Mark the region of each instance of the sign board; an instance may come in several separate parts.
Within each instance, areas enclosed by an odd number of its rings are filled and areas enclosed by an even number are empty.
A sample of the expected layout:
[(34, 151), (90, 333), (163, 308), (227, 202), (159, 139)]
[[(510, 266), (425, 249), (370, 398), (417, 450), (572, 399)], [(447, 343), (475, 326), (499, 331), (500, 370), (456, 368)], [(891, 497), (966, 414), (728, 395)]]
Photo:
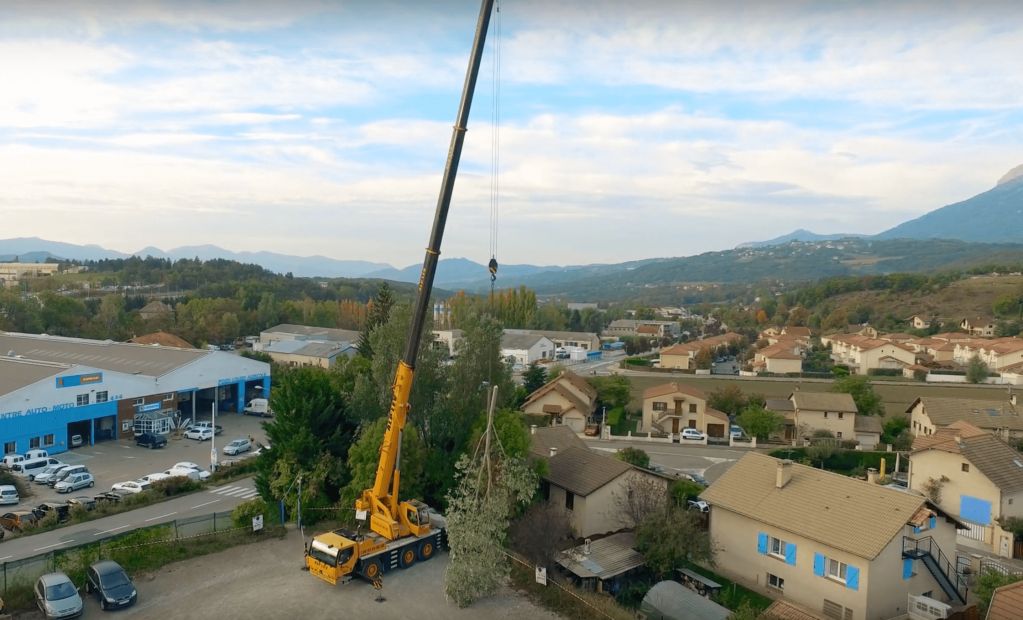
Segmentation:
[(252, 528), (254, 532), (259, 531), (263, 529), (263, 515), (261, 514), (252, 517)]
[(368, 511), (364, 510), (357, 510), (356, 513), (356, 519), (360, 521), (366, 521), (368, 516)]
[(538, 584), (546, 586), (547, 584), (547, 570), (545, 567), (537, 566), (535, 569), (535, 579)]
[(161, 409), (163, 403), (157, 402), (138, 406), (138, 412), (146, 412), (157, 411)]
[(94, 373), (62, 376), (56, 377), (56, 388), (61, 388), (76, 387), (103, 382), (103, 376), (101, 372)]

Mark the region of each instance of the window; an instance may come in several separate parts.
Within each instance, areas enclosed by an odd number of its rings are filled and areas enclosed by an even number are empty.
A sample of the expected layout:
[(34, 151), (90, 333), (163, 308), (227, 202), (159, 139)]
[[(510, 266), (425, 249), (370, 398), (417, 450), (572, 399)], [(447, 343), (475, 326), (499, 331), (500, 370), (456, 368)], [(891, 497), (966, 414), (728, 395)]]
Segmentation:
[(772, 555), (783, 558), (785, 555), (785, 542), (777, 538), (771, 537), (770, 540), (770, 544), (769, 553)]
[(30, 449), (36, 449), (40, 448), (41, 444), (40, 439), (39, 437), (32, 437), (34, 438), (30, 438)]
[(565, 505), (566, 509), (570, 510), (574, 510), (574, 494), (571, 492), (566, 490), (566, 494)]
[(839, 412), (838, 415), (838, 419), (840, 419), (840, 420), (844, 418), (844, 414), (843, 412)]
[(970, 470), (970, 465), (967, 463), (962, 463), (961, 466), (961, 470), (964, 472), (969, 472)]
[(53, 446), (55, 442), (54, 441), (54, 435), (52, 434), (46, 434), (48, 435), (44, 435), (43, 442), (45, 446)]
[(173, 400), (174, 396), (173, 393), (168, 393), (163, 396), (163, 401), (168, 401)]
[(143, 405), (144, 403), (144, 399), (142, 398), (138, 398), (134, 400), (134, 405), (139, 406)]
[(827, 419), (828, 417), (828, 412), (825, 411), (824, 414), (824, 419)]
[(97, 391), (95, 397), (96, 403), (102, 403), (107, 402), (108, 398), (108, 391)]
[(838, 431), (840, 432), (836, 432), (836, 438), (838, 439), (842, 439), (842, 432)]
[(667, 402), (659, 401), (655, 401), (653, 404), (653, 411), (667, 411)]
[(846, 581), (848, 565), (833, 559), (827, 559), (827, 569), (826, 576), (844, 583)]
[(772, 588), (780, 590), (784, 590), (784, 579), (768, 572), (767, 577), (767, 585)]
[(697, 411), (697, 406), (695, 403), (691, 403), (690, 405), (689, 403), (689, 413), (696, 413)]
[(90, 394), (79, 394), (76, 398), (76, 402), (77, 406), (81, 406), (88, 405), (90, 401)]
[(12, 454), (16, 453), (16, 442), (5, 442), (4, 447), (4, 454)]

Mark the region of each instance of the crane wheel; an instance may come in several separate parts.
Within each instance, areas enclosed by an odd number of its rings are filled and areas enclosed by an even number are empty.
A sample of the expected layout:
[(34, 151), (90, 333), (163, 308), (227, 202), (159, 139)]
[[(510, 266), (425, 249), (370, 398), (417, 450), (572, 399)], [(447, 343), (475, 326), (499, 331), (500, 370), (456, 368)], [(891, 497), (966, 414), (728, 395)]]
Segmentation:
[(418, 547), (418, 556), (421, 561), (429, 560), (434, 554), (435, 548), (431, 540), (425, 540), (420, 543)]
[(407, 568), (415, 563), (417, 556), (416, 550), (411, 546), (402, 549), (399, 560), (399, 564), (402, 569)]
[(362, 574), (365, 578), (371, 582), (379, 578), (382, 572), (382, 567), (379, 560), (370, 560), (363, 565)]

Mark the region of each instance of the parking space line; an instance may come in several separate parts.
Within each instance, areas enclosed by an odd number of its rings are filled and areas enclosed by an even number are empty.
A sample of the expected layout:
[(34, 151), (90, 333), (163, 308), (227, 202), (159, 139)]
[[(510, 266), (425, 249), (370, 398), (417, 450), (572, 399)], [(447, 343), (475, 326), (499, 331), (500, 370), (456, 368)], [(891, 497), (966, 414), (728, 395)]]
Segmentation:
[(94, 536), (99, 536), (132, 526), (131, 524), (126, 524), (118, 527), (103, 531), (94, 534)]
[(74, 542), (73, 540), (68, 540), (70, 541), (63, 541), (42, 547), (34, 549), (34, 551), (39, 551), (63, 545), (67, 543)]
[(168, 513), (164, 515), (159, 516), (143, 520), (146, 522), (148, 522), (167, 517), (177, 514), (176, 510), (175, 512)]
[(216, 499), (211, 501), (200, 504), (192, 507), (192, 509), (196, 509), (202, 507), (221, 501), (220, 499)]

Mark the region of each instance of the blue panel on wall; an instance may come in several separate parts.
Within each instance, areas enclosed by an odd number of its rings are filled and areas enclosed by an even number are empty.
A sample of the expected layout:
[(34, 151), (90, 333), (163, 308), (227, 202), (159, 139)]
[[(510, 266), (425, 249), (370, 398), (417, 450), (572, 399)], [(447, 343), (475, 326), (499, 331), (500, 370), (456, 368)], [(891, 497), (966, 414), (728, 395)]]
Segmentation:
[(859, 580), (859, 568), (852, 566), (848, 566), (846, 576), (846, 586), (850, 589), (854, 590), (858, 590)]
[(960, 516), (964, 519), (973, 523), (983, 525), (990, 525), (991, 521), (992, 507), (990, 502), (982, 499), (966, 495), (961, 495), (960, 502)]
[(797, 551), (797, 546), (792, 543), (786, 542), (785, 547), (785, 560), (787, 564), (792, 565), (796, 565)]
[(768, 535), (763, 532), (759, 532), (758, 535), (757, 551), (761, 554), (766, 554), (768, 545)]
[(826, 560), (824, 555), (819, 553), (814, 553), (814, 560), (813, 571), (815, 576), (823, 577), (825, 574), (825, 566)]
[(903, 561), (903, 579), (906, 580), (911, 579), (913, 575), (913, 564), (914, 560), (910, 558), (905, 558)]

